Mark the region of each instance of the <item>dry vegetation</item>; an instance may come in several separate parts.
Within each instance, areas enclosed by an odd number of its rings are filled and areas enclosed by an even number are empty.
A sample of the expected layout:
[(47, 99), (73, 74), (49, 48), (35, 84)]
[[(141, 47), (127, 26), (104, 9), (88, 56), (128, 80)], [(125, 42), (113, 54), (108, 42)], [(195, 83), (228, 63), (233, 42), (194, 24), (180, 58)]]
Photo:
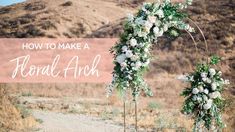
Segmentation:
[[(123, 19), (126, 13), (135, 11), (142, 1), (142, 0), (131, 2), (122, 0), (118, 2), (113, 0), (87, 0), (81, 1), (71, 0), (66, 2), (62, 0), (52, 0), (48, 1), (44, 0), (30, 1), (12, 6), (4, 7), (0, 8), (0, 37), (15, 38), (47, 37), (52, 38), (64, 37), (68, 38), (79, 37), (118, 37), (122, 30)], [(183, 98), (178, 96), (185, 85), (175, 79), (178, 74), (188, 73), (193, 70), (197, 59), (192, 42), (187, 34), (183, 33), (180, 37), (175, 39), (161, 38), (153, 47), (153, 53), (155, 56), (150, 66), (150, 72), (145, 76), (154, 92), (155, 97), (151, 98), (142, 97), (139, 103), (141, 109), (139, 109), (140, 116), (139, 121), (140, 126), (147, 129), (161, 130), (190, 130), (192, 123), (185, 117), (181, 115), (179, 111)], [(38, 109), (54, 111), (60, 111), (68, 113), (80, 113), (98, 116), (104, 119), (111, 119), (121, 123), (122, 104), (116, 96), (108, 100), (105, 97), (104, 84), (8, 84), (7, 83), (6, 88), (11, 94), (20, 96), (21, 101), (17, 102), (31, 109)], [(198, 59), (213, 54), (217, 54), (223, 57), (222, 64), (218, 67), (225, 73), (225, 77), (231, 80), (231, 85), (225, 92), (225, 97), (229, 99), (229, 106), (225, 113), (224, 117), (229, 127), (225, 131), (229, 132), (234, 130), (235, 122), (235, 87), (234, 83), (235, 77), (235, 52), (234, 48), (235, 38), (235, 21), (234, 16), (235, 14), (233, 1), (225, 0), (202, 1), (196, 0), (193, 6), (189, 8), (189, 15), (203, 30), (209, 45), (209, 49), (210, 53), (205, 53), (205, 50), (201, 35), (198, 33), (193, 34), (198, 42), (200, 53)], [(0, 109), (10, 109), (8, 113), (0, 111), (0, 126), (9, 129), (14, 129), (10, 123), (17, 123), (20, 125), (12, 125), (21, 127), (21, 116), (19, 112), (9, 101), (7, 96), (0, 96), (2, 105), (1, 103)], [(134, 120), (133, 115), (130, 114), (133, 106), (130, 101), (129, 110), (129, 117), (128, 123), (133, 124)], [(9, 118), (14, 118), (9, 124), (3, 123)], [(10, 113), (15, 114), (11, 117), (6, 117), (11, 115)], [(4, 95), (1, 90), (0, 95)], [(109, 104), (108, 108), (106, 104)]]

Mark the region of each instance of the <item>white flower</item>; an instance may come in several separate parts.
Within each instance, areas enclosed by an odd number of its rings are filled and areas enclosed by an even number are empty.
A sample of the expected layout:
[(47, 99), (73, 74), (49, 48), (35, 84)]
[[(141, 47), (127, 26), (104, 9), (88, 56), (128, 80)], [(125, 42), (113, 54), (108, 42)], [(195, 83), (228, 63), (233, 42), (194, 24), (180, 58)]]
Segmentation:
[(207, 78), (207, 73), (203, 72), (201, 74), (202, 79), (203, 78)]
[(215, 69), (211, 68), (209, 70), (210, 76), (214, 76), (216, 73)]
[(196, 101), (197, 100), (197, 96), (195, 94), (192, 98), (193, 101)]
[(217, 83), (213, 82), (211, 85), (212, 90), (216, 90), (217, 86)]
[(133, 55), (132, 51), (131, 50), (127, 50), (125, 55), (126, 55), (127, 58), (131, 58)]
[(133, 38), (130, 40), (130, 45), (133, 47), (137, 45), (137, 40)]
[(133, 14), (129, 13), (127, 15), (128, 21), (133, 21), (134, 19), (134, 18)]
[(189, 81), (189, 79), (187, 75), (181, 75), (177, 76), (177, 79), (181, 81), (185, 82)]
[(206, 94), (210, 93), (209, 92), (208, 89), (204, 89), (203, 93), (204, 92)]
[(164, 13), (162, 9), (160, 9), (155, 13), (160, 17), (158, 18), (163, 18), (164, 17)]
[(207, 103), (203, 105), (203, 109), (207, 110), (211, 108), (212, 104), (209, 104)]
[(139, 25), (143, 25), (145, 21), (144, 22), (143, 17), (139, 17), (135, 19), (135, 23)]
[(116, 61), (120, 64), (125, 61), (126, 57), (126, 55), (124, 54), (120, 54), (122, 55), (118, 55), (116, 58)]
[(208, 97), (205, 95), (203, 95), (203, 100), (206, 101), (208, 100)]
[(203, 86), (199, 85), (201, 86), (198, 86), (199, 91), (201, 92), (205, 91), (204, 90)]
[(208, 80), (206, 79), (208, 78), (204, 77), (203, 76), (202, 81), (206, 82)]
[(203, 105), (203, 109), (207, 110), (211, 108), (212, 104), (212, 103), (207, 102), (207, 103)]
[(221, 70), (220, 72), (219, 70), (218, 75), (221, 76), (222, 74)]
[(220, 92), (216, 91), (214, 92), (209, 94), (209, 97), (213, 99), (218, 98), (222, 97), (221, 96)]
[(156, 22), (156, 17), (154, 16), (148, 16), (148, 21), (152, 23), (152, 24)]
[(213, 82), (210, 80), (212, 79), (207, 78), (206, 82), (209, 83)]
[(169, 30), (168, 29), (168, 25), (166, 24), (164, 24), (163, 29), (165, 31)]
[(131, 58), (132, 61), (136, 61), (138, 58), (138, 56), (137, 55), (133, 55)]
[(146, 20), (144, 26), (146, 31), (149, 32), (150, 28), (151, 29), (153, 25), (150, 21), (147, 20), (147, 22)]
[(159, 27), (161, 25), (161, 21), (160, 20), (156, 20), (155, 25), (157, 27)]
[(192, 93), (195, 94), (199, 93), (199, 90), (197, 88), (193, 88)]
[(226, 85), (230, 84), (230, 81), (228, 80), (224, 80), (224, 84)]
[(144, 52), (149, 52), (148, 48), (144, 48)]
[(142, 64), (139, 60), (137, 63), (136, 61), (135, 68), (137, 69), (141, 67), (142, 65)]
[(126, 62), (122, 62), (121, 65), (122, 68), (125, 68), (127, 66)]
[(128, 48), (127, 46), (123, 46), (122, 49), (123, 52), (125, 52), (129, 49)]
[(157, 27), (154, 27), (153, 31), (156, 37), (162, 36), (163, 34), (163, 30), (161, 30)]
[(202, 98), (201, 97), (197, 97), (197, 101), (200, 102), (202, 101)]

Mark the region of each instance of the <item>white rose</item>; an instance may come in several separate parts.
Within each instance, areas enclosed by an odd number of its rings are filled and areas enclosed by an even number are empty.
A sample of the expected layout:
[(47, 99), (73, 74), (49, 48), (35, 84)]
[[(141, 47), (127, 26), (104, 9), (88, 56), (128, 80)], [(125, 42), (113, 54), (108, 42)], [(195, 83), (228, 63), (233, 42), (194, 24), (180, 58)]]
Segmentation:
[(121, 65), (122, 68), (124, 68), (128, 65), (124, 62), (122, 62)]
[(156, 37), (162, 36), (163, 34), (163, 30), (159, 29), (158, 27), (154, 27), (153, 31)]
[(159, 27), (161, 25), (161, 21), (160, 20), (156, 20), (155, 25), (157, 27)]
[(137, 40), (133, 38), (130, 40), (130, 45), (133, 47), (137, 45)]
[(160, 9), (155, 13), (160, 17), (158, 18), (163, 18), (164, 17), (164, 13), (162, 9)]
[(197, 101), (200, 102), (202, 101), (202, 98), (201, 97), (197, 97)]
[(130, 50), (126, 51), (126, 54), (125, 54), (127, 58), (131, 58), (133, 55), (132, 51)]
[(152, 28), (153, 24), (151, 22), (147, 21), (146, 20), (144, 25), (147, 32), (150, 32), (148, 31)]
[(216, 90), (217, 88), (217, 83), (213, 82), (211, 85), (212, 90)]
[(210, 76), (214, 76), (216, 73), (215, 69), (211, 68), (209, 70)]
[(208, 97), (205, 95), (203, 95), (203, 99), (204, 101), (208, 101)]
[(202, 81), (206, 82), (208, 80), (206, 79), (208, 78), (204, 77), (203, 76)]
[(222, 74), (221, 70), (220, 72), (219, 70), (218, 75), (221, 76)]
[(198, 88), (200, 92), (203, 92), (204, 90), (203, 86), (200, 85)]
[(120, 64), (125, 61), (126, 57), (126, 55), (124, 54), (120, 54), (122, 55), (118, 55), (116, 58), (116, 61)]
[(230, 84), (230, 81), (229, 80), (225, 80), (224, 83), (226, 85)]
[(212, 79), (207, 78), (206, 82), (209, 83), (213, 82), (210, 80)]
[(195, 94), (199, 93), (199, 90), (197, 88), (193, 88), (192, 93)]
[(125, 52), (129, 49), (128, 48), (127, 46), (123, 46), (122, 49), (123, 52)]
[(203, 109), (207, 110), (211, 108), (212, 104), (211, 103), (207, 103), (203, 105)]
[(137, 63), (136, 61), (135, 68), (137, 69), (141, 67), (142, 65), (142, 64), (139, 60)]
[(154, 16), (148, 16), (148, 21), (152, 23), (155, 23), (156, 21), (156, 17)]
[(210, 98), (215, 99), (216, 98), (220, 98), (221, 96), (220, 92), (216, 91), (214, 92), (210, 94), (209, 93)]
[(134, 18), (133, 14), (129, 13), (127, 15), (128, 21), (133, 21), (134, 19)]
[(201, 74), (202, 79), (203, 78), (207, 78), (207, 73), (203, 72)]
[(137, 55), (133, 55), (131, 58), (132, 61), (136, 61), (138, 58), (138, 56)]
[(195, 94), (192, 98), (193, 101), (196, 101), (197, 100), (197, 96)]
[(204, 89), (203, 93), (204, 92), (206, 94), (210, 93), (209, 92), (208, 89)]
[(163, 30), (166, 31), (168, 30), (168, 25), (166, 24), (164, 24)]

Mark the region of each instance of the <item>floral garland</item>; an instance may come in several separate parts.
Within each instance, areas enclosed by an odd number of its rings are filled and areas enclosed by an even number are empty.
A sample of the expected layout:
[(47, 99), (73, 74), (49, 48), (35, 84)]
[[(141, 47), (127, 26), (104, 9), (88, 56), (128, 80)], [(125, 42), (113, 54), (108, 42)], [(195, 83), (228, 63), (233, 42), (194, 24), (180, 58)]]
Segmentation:
[(211, 129), (215, 129), (214, 126), (218, 126), (220, 129), (224, 127), (225, 127), (225, 125), (222, 120), (221, 113), (220, 113), (223, 109), (225, 106), (225, 100), (221, 97), (221, 93), (224, 89), (223, 86), (230, 83), (229, 82), (228, 80), (224, 80), (221, 76), (222, 72), (214, 69), (211, 65), (215, 65), (220, 61), (219, 57), (213, 56), (209, 64), (199, 64), (195, 72), (188, 76), (187, 75), (186, 81), (190, 83), (192, 85), (188, 88), (185, 88), (181, 95), (186, 97), (186, 99), (183, 106), (182, 112), (185, 114), (193, 114), (195, 118), (194, 128), (194, 132), (200, 130), (201, 125), (205, 126), (208, 130)]
[(135, 101), (142, 90), (148, 96), (152, 96), (152, 93), (150, 89), (143, 79), (143, 75), (148, 67), (150, 60), (151, 56), (150, 52), (151, 44), (159, 37), (165, 34), (169, 36), (177, 37), (180, 30), (186, 30), (193, 33), (194, 29), (183, 21), (183, 19), (188, 16), (180, 10), (187, 8), (187, 6), (192, 4), (192, 0), (188, 0), (184, 3), (177, 3), (175, 4), (171, 3), (171, 0), (164, 0), (162, 3), (160, 0), (153, 3), (144, 3), (143, 7), (138, 12), (135, 16), (129, 15), (128, 19), (124, 26), (124, 33), (121, 34), (119, 42), (112, 48), (110, 52), (114, 54), (114, 64), (113, 79), (111, 83), (107, 88), (108, 95), (109, 97), (115, 88), (124, 96), (129, 88), (132, 92), (132, 95)]

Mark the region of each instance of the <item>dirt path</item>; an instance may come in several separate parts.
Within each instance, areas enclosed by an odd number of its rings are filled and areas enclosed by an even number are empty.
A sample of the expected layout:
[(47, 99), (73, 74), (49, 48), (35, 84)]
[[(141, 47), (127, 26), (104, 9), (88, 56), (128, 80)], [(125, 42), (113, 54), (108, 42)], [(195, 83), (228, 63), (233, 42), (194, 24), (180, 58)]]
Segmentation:
[(106, 121), (96, 118), (83, 115), (73, 114), (66, 114), (53, 112), (45, 111), (34, 110), (33, 113), (34, 117), (43, 121), (42, 124), (40, 124), (38, 128), (40, 129), (39, 132), (118, 132), (123, 131), (121, 126), (115, 125), (111, 123), (113, 122), (107, 121)]

